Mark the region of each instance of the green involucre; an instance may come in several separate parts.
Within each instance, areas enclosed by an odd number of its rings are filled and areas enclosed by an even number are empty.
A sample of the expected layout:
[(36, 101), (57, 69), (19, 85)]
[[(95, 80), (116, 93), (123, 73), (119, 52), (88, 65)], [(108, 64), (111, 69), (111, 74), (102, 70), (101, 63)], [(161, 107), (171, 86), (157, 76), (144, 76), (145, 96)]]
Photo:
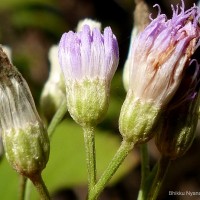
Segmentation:
[(3, 131), (2, 138), (3, 136), (3, 142), (7, 159), (13, 168), (19, 173), (28, 177), (30, 177), (36, 174), (41, 172), (45, 167), (49, 157), (50, 145), (47, 133), (43, 126), (42, 127), (40, 123), (32, 124), (30, 123), (24, 128), (15, 129), (13, 128), (9, 130)]
[(145, 102), (135, 97), (129, 93), (126, 98), (122, 106), (119, 119), (119, 129), (121, 134), (125, 140), (129, 140), (135, 143), (136, 144), (144, 143), (151, 139), (151, 138), (153, 134), (152, 130), (155, 126), (159, 118), (161, 111), (162, 110), (158, 107), (152, 102)]
[(84, 126), (94, 126), (100, 122), (102, 120), (106, 113), (108, 108), (109, 98), (109, 88), (107, 83), (103, 80), (96, 79), (94, 80), (86, 80), (79, 82), (77, 81), (73, 83), (70, 83), (67, 87), (67, 104), (68, 110), (72, 117), (79, 125)]

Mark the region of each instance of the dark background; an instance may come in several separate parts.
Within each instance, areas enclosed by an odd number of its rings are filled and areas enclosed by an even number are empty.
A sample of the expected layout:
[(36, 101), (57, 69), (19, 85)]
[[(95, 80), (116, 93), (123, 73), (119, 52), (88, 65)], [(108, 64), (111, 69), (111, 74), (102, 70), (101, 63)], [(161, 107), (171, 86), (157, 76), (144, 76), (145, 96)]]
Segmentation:
[[(37, 105), (38, 106), (39, 99), (42, 88), (48, 77), (49, 66), (48, 55), (48, 50), (53, 44), (57, 44), (63, 32), (75, 29), (79, 20), (88, 17), (102, 22), (103, 27), (107, 26), (111, 26), (118, 40), (120, 51), (120, 62), (117, 74), (121, 73), (127, 56), (129, 45), (131, 31), (133, 27), (133, 12), (135, 5), (134, 0), (73, 0), (29, 1), (10, 1), (10, 3), (5, 0), (0, 3), (0, 44), (11, 46), (13, 62), (21, 72), (27, 81), (32, 92)], [(173, 200), (200, 199), (200, 196), (193, 197), (185, 196), (168, 196), (168, 191), (196, 191), (200, 192), (200, 145), (199, 137), (197, 137), (189, 151), (183, 157), (172, 163), (164, 185), (160, 195), (158, 199), (163, 200)], [(102, 193), (101, 200), (132, 200), (136, 199), (140, 181), (140, 163), (135, 169), (131, 171), (117, 183), (111, 187), (109, 187)], [(155, 3), (159, 4), (163, 13), (165, 13), (170, 17), (172, 13), (170, 5), (180, 3), (180, 1), (166, 0), (148, 1), (149, 8), (152, 13), (154, 18), (157, 14), (157, 8), (151, 8)], [(55, 200), (76, 199), (75, 195), (80, 194), (82, 189), (85, 193), (86, 187), (83, 187), (81, 190), (72, 188), (65, 189), (55, 192)], [(159, 157), (159, 155), (153, 141), (149, 142), (149, 148), (151, 159), (151, 167)], [(187, 9), (195, 2), (187, 0), (185, 3)], [(120, 90), (121, 96), (125, 97), (125, 92), (122, 84)], [(110, 128), (116, 129), (117, 124)]]

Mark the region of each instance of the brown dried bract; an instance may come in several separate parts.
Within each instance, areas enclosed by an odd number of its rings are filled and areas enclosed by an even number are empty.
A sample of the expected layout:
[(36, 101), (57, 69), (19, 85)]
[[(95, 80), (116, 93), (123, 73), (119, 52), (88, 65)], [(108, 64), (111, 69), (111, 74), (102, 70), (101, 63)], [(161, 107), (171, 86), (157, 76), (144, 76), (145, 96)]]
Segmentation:
[(20, 83), (24, 81), (21, 79), (23, 79), (21, 74), (20, 74), (16, 68), (16, 67), (13, 66), (5, 52), (4, 52), (2, 47), (0, 45), (0, 82), (1, 82), (0, 84), (6, 84), (10, 85), (10, 78), (15, 77)]

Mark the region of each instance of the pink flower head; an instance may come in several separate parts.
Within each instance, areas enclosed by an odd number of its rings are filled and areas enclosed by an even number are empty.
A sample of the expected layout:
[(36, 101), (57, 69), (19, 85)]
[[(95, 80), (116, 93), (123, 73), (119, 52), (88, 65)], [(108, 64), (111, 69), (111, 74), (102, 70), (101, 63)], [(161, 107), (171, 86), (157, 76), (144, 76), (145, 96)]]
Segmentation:
[(82, 31), (75, 33), (71, 31), (62, 35), (59, 46), (59, 59), (61, 67), (65, 77), (66, 82), (75, 80), (78, 81), (88, 79), (92, 80), (97, 78), (101, 79), (106, 80), (110, 82), (117, 68), (119, 57), (117, 40), (110, 27), (105, 28), (103, 34), (100, 33), (99, 29), (95, 28), (92, 31), (89, 26), (85, 25), (82, 30)]
[(200, 35), (200, 29), (198, 25), (198, 21), (200, 14), (200, 8), (194, 5), (193, 7), (185, 11), (184, 7), (184, 3), (182, 0), (182, 7), (177, 5), (176, 9), (172, 6), (173, 15), (171, 19), (167, 19), (166, 15), (159, 12), (158, 16), (154, 19), (151, 22), (145, 29), (145, 30), (138, 35), (133, 42), (131, 52), (132, 52), (130, 64), (130, 79), (129, 88), (135, 97), (147, 101), (153, 101), (157, 106), (165, 106), (173, 96), (178, 88), (183, 77), (186, 68), (192, 55), (197, 48)]

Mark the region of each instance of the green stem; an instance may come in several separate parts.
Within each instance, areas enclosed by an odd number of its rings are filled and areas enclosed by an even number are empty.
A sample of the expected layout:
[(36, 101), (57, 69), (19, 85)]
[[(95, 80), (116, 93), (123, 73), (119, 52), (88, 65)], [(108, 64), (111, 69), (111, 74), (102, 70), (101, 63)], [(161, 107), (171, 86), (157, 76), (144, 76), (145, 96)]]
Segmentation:
[(87, 167), (88, 177), (88, 192), (89, 194), (92, 188), (93, 188), (96, 183), (96, 159), (95, 142), (94, 127), (92, 127), (86, 126), (88, 127), (83, 127), (84, 135), (85, 146), (86, 156)]
[(47, 131), (48, 131), (49, 138), (51, 138), (54, 131), (57, 125), (60, 123), (67, 111), (67, 106), (66, 99), (63, 99), (63, 100), (60, 105), (52, 120), (51, 121)]
[(143, 144), (140, 146), (141, 158), (141, 182), (138, 198), (138, 200), (145, 200), (146, 184), (146, 180), (150, 172), (149, 161), (149, 157), (148, 153), (147, 144)]
[(25, 188), (25, 192), (24, 199), (26, 200), (30, 200), (31, 187), (32, 185), (31, 181), (28, 179), (27, 179)]
[(25, 192), (27, 179), (25, 176), (20, 175), (20, 194), (19, 198), (20, 200), (24, 200), (25, 196)]
[(32, 182), (36, 188), (40, 196), (40, 199), (43, 200), (50, 200), (50, 196), (46, 186), (40, 174), (39, 175), (35, 175), (35, 176), (30, 178)]
[(159, 161), (157, 173), (154, 179), (153, 184), (150, 190), (150, 192), (147, 199), (150, 200), (156, 200), (158, 196), (159, 192), (164, 180), (166, 174), (171, 163), (171, 160), (167, 157), (163, 157), (165, 156), (161, 157), (160, 161)]
[(133, 149), (134, 145), (132, 142), (126, 141), (122, 141), (121, 145), (105, 171), (95, 186), (91, 191), (88, 197), (88, 200), (95, 200), (97, 199), (99, 195), (106, 186), (106, 185), (112, 177), (124, 160), (127, 156), (129, 152)]

